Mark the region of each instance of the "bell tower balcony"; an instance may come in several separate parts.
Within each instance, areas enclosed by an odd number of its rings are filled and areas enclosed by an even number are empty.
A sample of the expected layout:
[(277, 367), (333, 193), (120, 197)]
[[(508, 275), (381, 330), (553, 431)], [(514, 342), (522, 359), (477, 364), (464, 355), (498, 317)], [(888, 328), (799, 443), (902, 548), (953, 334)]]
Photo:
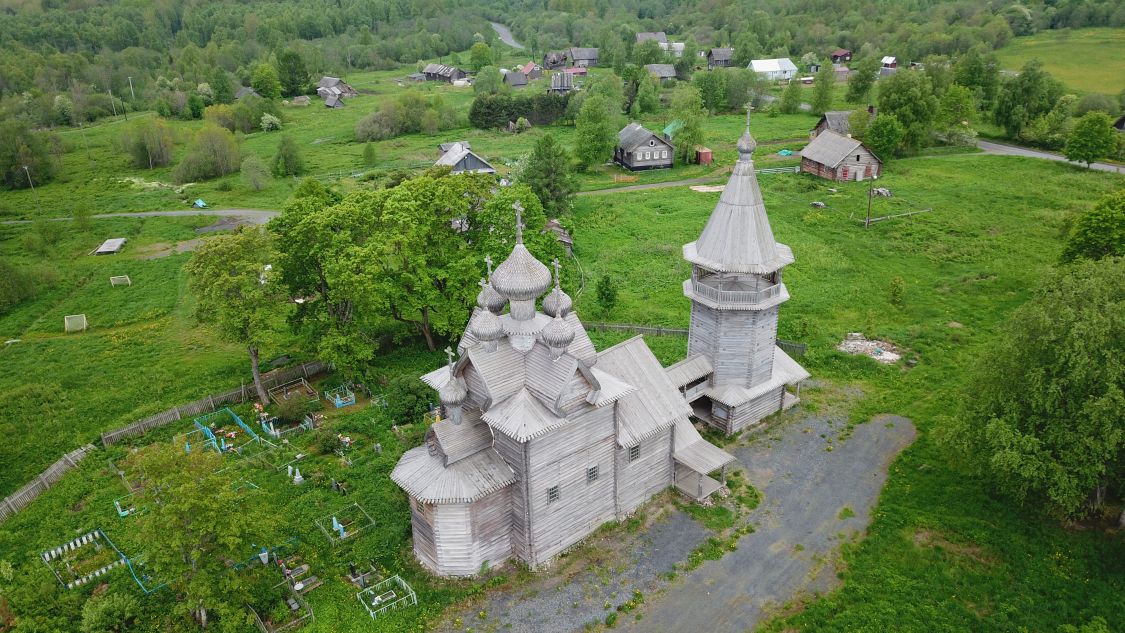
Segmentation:
[(683, 282), (683, 294), (691, 300), (718, 310), (764, 310), (778, 305), (790, 299), (788, 292), (781, 280), (780, 271), (765, 275), (734, 273), (715, 273), (699, 267), (694, 267), (691, 278)]

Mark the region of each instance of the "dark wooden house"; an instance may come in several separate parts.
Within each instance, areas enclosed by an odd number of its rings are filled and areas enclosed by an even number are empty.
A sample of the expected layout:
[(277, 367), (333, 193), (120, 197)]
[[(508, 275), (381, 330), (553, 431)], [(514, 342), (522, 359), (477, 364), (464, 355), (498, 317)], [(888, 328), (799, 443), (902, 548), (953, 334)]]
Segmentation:
[(707, 53), (707, 58), (708, 68), (711, 69), (718, 67), (730, 67), (733, 59), (733, 48), (712, 48)]
[(619, 132), (618, 137), (619, 141), (614, 154), (614, 161), (627, 169), (634, 171), (665, 168), (672, 168), (674, 161), (674, 147), (666, 140), (637, 123), (633, 121)]
[(550, 80), (550, 85), (547, 92), (559, 94), (567, 94), (574, 90), (574, 83), (573, 74), (564, 72), (556, 72), (551, 75)]
[(493, 174), (497, 171), (485, 160), (470, 149), (467, 143), (453, 143), (445, 153), (435, 162), (435, 166), (450, 166), (452, 174), (467, 173), (484, 173)]
[(358, 92), (352, 87), (341, 79), (336, 77), (324, 76), (319, 81), (317, 87), (317, 92), (323, 99), (331, 96), (346, 97), (358, 96)]
[(430, 63), (425, 66), (422, 72), (425, 76), (427, 81), (443, 81), (451, 83), (457, 80), (464, 79), (466, 75), (465, 72), (455, 67), (436, 63)]
[(675, 79), (677, 75), (675, 67), (672, 64), (660, 63), (658, 64), (646, 64), (644, 67), (648, 74), (654, 76), (661, 82), (669, 81)]
[(504, 75), (504, 83), (514, 89), (525, 88), (528, 84), (528, 77), (522, 72), (513, 70)]
[(839, 48), (830, 53), (831, 61), (834, 63), (839, 63), (850, 62), (852, 58), (852, 51), (847, 49)]
[(575, 47), (567, 50), (566, 55), (567, 64), (574, 67), (592, 67), (597, 65), (599, 52), (599, 48), (585, 48)]
[(660, 44), (667, 44), (668, 40), (665, 32), (638, 32), (636, 35), (636, 43), (639, 44), (648, 41), (655, 41)]
[(846, 136), (850, 135), (850, 128), (849, 117), (852, 111), (828, 111), (823, 114), (813, 129), (810, 133), (810, 138), (814, 138), (824, 131), (829, 130), (841, 135)]
[(861, 141), (826, 130), (815, 137), (800, 153), (801, 159), (800, 170), (826, 179), (839, 181), (876, 179), (880, 176), (882, 163)]

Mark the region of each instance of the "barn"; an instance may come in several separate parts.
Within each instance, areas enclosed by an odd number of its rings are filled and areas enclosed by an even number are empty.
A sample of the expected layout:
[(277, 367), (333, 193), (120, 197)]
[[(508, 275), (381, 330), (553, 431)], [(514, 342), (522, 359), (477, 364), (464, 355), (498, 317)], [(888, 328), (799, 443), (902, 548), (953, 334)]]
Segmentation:
[(778, 81), (782, 80), (787, 81), (795, 77), (798, 71), (796, 66), (789, 58), (777, 58), (775, 59), (756, 59), (751, 61), (750, 68), (757, 74), (771, 81)]
[(452, 174), (465, 173), (486, 173), (493, 174), (497, 172), (489, 163), (469, 149), (468, 144), (455, 143), (435, 162), (435, 166), (450, 166)]
[(882, 162), (858, 140), (826, 129), (814, 138), (801, 152), (801, 163), (800, 170), (827, 179), (840, 181), (873, 179), (880, 177)]

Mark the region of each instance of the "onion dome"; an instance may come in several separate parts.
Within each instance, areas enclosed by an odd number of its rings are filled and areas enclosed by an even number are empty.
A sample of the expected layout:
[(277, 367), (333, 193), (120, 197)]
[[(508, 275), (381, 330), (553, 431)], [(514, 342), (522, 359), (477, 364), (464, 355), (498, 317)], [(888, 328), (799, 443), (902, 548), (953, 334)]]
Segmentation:
[(521, 215), (522, 208), (518, 202), (513, 205), (516, 209), (516, 244), (508, 258), (498, 266), (493, 273), (490, 281), (495, 290), (508, 299), (514, 301), (534, 300), (545, 292), (551, 285), (552, 277), (547, 267), (533, 256), (523, 244)]
[(503, 309), (506, 303), (505, 298), (497, 292), (493, 286), (483, 278), (480, 282), (481, 290), (478, 294), (477, 299), (477, 304), (482, 310), (490, 312), (494, 314), (499, 314)]
[(561, 350), (567, 348), (573, 341), (575, 337), (575, 333), (572, 327), (563, 319), (561, 315), (557, 315), (544, 328), (540, 335), (543, 342), (550, 348)]
[(544, 313), (552, 317), (557, 316), (564, 317), (573, 309), (573, 303), (571, 298), (559, 288), (556, 287), (555, 291), (547, 295), (543, 301), (543, 309)]
[(752, 160), (752, 154), (757, 146), (756, 140), (752, 136), (749, 130), (749, 125), (747, 127), (737, 144), (737, 149), (740, 156), (740, 160)]
[(469, 324), (469, 331), (472, 336), (479, 341), (485, 343), (499, 340), (504, 333), (498, 316), (488, 309), (481, 308), (471, 320)]
[(442, 404), (448, 406), (459, 406), (464, 402), (468, 394), (465, 388), (456, 377), (450, 375), (450, 379), (443, 385), (439, 391), (439, 397)]

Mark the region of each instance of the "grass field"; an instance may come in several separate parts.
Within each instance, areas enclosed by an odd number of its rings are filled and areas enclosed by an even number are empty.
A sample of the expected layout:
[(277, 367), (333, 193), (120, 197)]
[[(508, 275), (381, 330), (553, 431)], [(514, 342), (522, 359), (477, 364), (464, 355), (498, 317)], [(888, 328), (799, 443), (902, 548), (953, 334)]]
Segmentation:
[(1031, 36), (1015, 38), (997, 53), (1003, 69), (1018, 71), (1028, 60), (1037, 59), (1044, 63), (1044, 68), (1069, 87), (1083, 93), (1092, 92), (1114, 95), (1125, 88), (1125, 28), (1090, 28), (1077, 30), (1046, 30)]

